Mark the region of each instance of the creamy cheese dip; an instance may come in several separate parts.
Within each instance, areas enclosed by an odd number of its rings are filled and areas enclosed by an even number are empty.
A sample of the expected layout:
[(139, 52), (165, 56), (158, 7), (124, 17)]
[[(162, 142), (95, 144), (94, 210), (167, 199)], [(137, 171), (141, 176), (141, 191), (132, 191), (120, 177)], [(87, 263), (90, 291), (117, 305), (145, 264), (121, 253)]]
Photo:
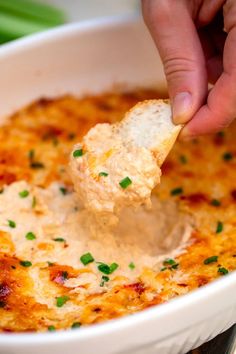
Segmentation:
[[(85, 266), (93, 271), (89, 276), (94, 287), (87, 291), (97, 291), (101, 280), (101, 273), (98, 269), (98, 262), (103, 262), (109, 264), (113, 262), (117, 263), (118, 267), (114, 273), (110, 275), (111, 280), (115, 275), (123, 275), (133, 280), (141, 272), (144, 267), (155, 267), (158, 271), (161, 267), (161, 262), (168, 257), (174, 257), (184, 251), (192, 230), (187, 216), (180, 212), (175, 201), (161, 202), (154, 196), (152, 200), (152, 210), (148, 209), (143, 206), (136, 210), (128, 208), (122, 211), (117, 228), (111, 232), (108, 230), (104, 233), (99, 231), (91, 221), (87, 211), (82, 207), (75, 192), (61, 189), (62, 185), (58, 183), (54, 183), (46, 189), (32, 186), (22, 180), (5, 187), (3, 192), (0, 196), (0, 230), (4, 231), (9, 234), (15, 248), (14, 254), (21, 259), (29, 261), (33, 264), (32, 272), (50, 262), (81, 268), (85, 267), (80, 260), (80, 256), (90, 251), (95, 261)], [(85, 281), (81, 277), (68, 280), (68, 286), (72, 286), (71, 282), (78, 282)], [(30, 232), (36, 236), (32, 241), (25, 237)], [(24, 197), (19, 196), (22, 191), (29, 191), (28, 195)], [(129, 265), (133, 261), (135, 269), (130, 269)], [(9, 224), (9, 220), (14, 222), (13, 226)]]
[(121, 209), (127, 206), (136, 207), (143, 204), (150, 205), (150, 198), (152, 190), (160, 181), (161, 171), (153, 154), (148, 148), (137, 146), (122, 135), (119, 126), (115, 124), (98, 124), (88, 132), (83, 139), (82, 143), (75, 146), (71, 155), (70, 164), (71, 175), (77, 195), (86, 208), (88, 210), (97, 214), (107, 213), (118, 214)]

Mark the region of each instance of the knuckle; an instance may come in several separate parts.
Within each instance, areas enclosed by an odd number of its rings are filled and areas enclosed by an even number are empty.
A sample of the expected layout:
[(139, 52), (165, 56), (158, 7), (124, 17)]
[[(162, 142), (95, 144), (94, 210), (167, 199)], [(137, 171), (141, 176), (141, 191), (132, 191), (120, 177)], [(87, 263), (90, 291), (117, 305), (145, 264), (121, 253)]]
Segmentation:
[(194, 60), (190, 58), (176, 57), (170, 57), (164, 60), (164, 69), (167, 80), (175, 80), (182, 79), (184, 74), (186, 74), (194, 72), (196, 64)]
[[(147, 23), (165, 23), (170, 20), (170, 19), (173, 15), (173, 7), (176, 0), (142, 0), (142, 6), (144, 21)], [(183, 0), (178, 0), (181, 1)]]
[(232, 29), (236, 27), (236, 4), (235, 0), (227, 0), (223, 8), (224, 20), (224, 29), (227, 31), (225, 32), (230, 32)]

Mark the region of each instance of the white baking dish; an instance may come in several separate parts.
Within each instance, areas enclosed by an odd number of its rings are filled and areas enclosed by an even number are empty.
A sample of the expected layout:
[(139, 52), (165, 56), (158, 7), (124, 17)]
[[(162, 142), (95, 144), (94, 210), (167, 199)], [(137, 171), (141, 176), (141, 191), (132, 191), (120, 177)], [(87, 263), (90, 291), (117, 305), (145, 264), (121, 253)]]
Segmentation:
[[(125, 84), (129, 87), (163, 85), (164, 79), (161, 63), (150, 37), (141, 21), (137, 19), (128, 18), (114, 19), (90, 21), (80, 24), (73, 24), (24, 39), (0, 48), (0, 116), (10, 113), (29, 102), (42, 96), (57, 96), (65, 93), (82, 94), (89, 92), (96, 92), (111, 88), (116, 84)], [(236, 272), (196, 291), (167, 303), (144, 311), (137, 314), (102, 324), (80, 329), (52, 333), (38, 334), (0, 334), (0, 354), (89, 354), (93, 353), (110, 354), (171, 354), (184, 353), (208, 340), (229, 327), (236, 322)]]

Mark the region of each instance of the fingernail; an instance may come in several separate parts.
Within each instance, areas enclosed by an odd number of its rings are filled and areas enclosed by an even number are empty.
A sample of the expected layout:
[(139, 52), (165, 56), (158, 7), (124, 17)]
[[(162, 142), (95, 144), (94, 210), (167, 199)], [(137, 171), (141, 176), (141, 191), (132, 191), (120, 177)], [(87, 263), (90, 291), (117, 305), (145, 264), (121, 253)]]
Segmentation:
[(174, 98), (172, 102), (172, 110), (173, 120), (175, 124), (180, 124), (185, 123), (189, 120), (191, 112), (192, 106), (192, 95), (188, 92), (182, 92), (177, 94)]

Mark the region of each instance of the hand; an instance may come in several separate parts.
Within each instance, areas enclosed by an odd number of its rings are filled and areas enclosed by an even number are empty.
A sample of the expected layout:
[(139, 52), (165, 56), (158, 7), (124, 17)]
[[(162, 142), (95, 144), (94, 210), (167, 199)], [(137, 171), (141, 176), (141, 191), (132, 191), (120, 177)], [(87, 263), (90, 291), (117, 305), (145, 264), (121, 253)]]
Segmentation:
[[(143, 16), (156, 44), (163, 62), (168, 85), (169, 94), (172, 103), (173, 119), (175, 123), (184, 123), (188, 122), (182, 131), (182, 136), (192, 136), (217, 131), (229, 125), (236, 116), (236, 0), (142, 0)], [(208, 92), (208, 81), (215, 84)]]

